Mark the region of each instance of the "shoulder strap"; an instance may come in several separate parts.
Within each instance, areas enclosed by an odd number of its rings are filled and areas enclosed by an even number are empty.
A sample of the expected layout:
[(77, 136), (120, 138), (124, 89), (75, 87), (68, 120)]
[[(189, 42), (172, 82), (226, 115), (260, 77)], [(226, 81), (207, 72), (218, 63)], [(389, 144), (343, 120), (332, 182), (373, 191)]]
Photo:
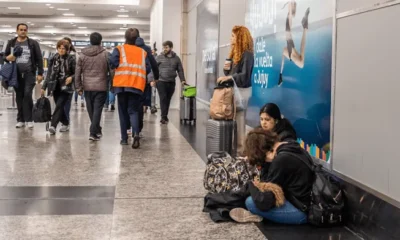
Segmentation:
[(280, 153), (284, 153), (292, 156), (298, 159), (304, 163), (313, 173), (315, 168), (315, 164), (314, 162), (308, 153), (309, 152), (306, 152), (303, 148), (303, 154), (306, 155), (309, 161), (307, 161), (304, 159), (295, 154), (285, 151)]

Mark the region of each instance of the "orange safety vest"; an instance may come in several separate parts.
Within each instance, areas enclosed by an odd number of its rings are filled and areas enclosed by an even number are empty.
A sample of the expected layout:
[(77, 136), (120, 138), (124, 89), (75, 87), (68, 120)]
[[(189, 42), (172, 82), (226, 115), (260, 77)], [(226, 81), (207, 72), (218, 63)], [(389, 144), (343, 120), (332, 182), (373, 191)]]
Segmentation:
[(113, 87), (121, 87), (134, 88), (140, 90), (144, 92), (145, 87), (146, 83), (146, 64), (145, 60), (147, 56), (146, 51), (136, 46), (132, 45), (125, 44), (117, 47), (120, 53), (120, 62), (118, 67), (115, 71), (115, 75), (113, 81)]

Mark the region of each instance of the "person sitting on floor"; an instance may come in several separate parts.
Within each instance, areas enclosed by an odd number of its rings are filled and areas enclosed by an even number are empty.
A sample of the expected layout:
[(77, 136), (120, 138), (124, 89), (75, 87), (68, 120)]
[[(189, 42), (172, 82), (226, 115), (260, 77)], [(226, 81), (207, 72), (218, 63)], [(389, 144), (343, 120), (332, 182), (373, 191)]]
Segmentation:
[[(311, 201), (311, 193), (314, 175), (305, 163), (302, 162), (302, 158), (307, 161), (312, 161), (307, 152), (301, 148), (297, 142), (291, 141), (287, 142), (281, 141), (276, 133), (258, 128), (248, 133), (245, 145), (246, 154), (251, 165), (261, 166), (261, 171), (260, 182), (249, 182), (249, 188), (251, 196), (247, 198), (245, 204), (248, 211), (242, 208), (238, 208), (231, 210), (230, 217), (237, 222), (260, 222), (264, 218), (273, 222), (287, 224), (303, 224), (307, 223), (307, 215), (306, 210), (309, 206)], [(271, 183), (281, 187), (286, 199), (282, 205), (276, 194), (271, 194), (271, 191), (264, 191), (263, 186), (266, 183)]]
[(296, 132), (289, 120), (282, 117), (281, 112), (279, 108), (276, 104), (272, 103), (266, 103), (260, 110), (260, 124), (262, 129), (272, 131), (276, 133), (279, 137), (281, 141), (297, 140)]

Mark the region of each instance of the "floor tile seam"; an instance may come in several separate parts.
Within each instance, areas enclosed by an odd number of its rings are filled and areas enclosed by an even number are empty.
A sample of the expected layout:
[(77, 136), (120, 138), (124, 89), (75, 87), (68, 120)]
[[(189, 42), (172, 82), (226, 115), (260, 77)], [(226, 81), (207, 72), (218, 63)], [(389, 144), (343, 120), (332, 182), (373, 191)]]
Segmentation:
[(66, 198), (7, 198), (1, 199), (0, 197), (0, 201), (4, 201), (21, 200), (100, 200), (111, 199), (115, 199), (115, 195), (114, 197), (92, 197), (84, 198), (80, 197), (76, 198), (72, 197)]
[(205, 197), (203, 196), (190, 196), (186, 197), (182, 196), (176, 196), (174, 197), (116, 197), (115, 200), (160, 200), (177, 199), (202, 199)]
[(183, 135), (175, 124), (170, 124), (169, 126), (173, 125), (172, 126), (175, 130), (176, 131), (179, 133), (180, 137), (184, 140), (185, 144), (189, 146), (190, 148), (201, 162), (201, 164), (202, 162), (205, 168), (205, 164), (201, 157), (194, 148), (189, 142)]

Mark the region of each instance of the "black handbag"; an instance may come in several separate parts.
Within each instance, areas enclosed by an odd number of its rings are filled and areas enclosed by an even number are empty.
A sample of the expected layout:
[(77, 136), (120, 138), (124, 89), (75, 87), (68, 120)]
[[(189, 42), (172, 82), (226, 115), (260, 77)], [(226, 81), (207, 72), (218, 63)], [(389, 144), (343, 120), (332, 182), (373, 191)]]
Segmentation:
[(13, 64), (15, 63), (5, 63), (2, 67), (0, 71), (0, 75), (2, 76), (3, 80), (11, 80), (13, 74), (14, 68)]

